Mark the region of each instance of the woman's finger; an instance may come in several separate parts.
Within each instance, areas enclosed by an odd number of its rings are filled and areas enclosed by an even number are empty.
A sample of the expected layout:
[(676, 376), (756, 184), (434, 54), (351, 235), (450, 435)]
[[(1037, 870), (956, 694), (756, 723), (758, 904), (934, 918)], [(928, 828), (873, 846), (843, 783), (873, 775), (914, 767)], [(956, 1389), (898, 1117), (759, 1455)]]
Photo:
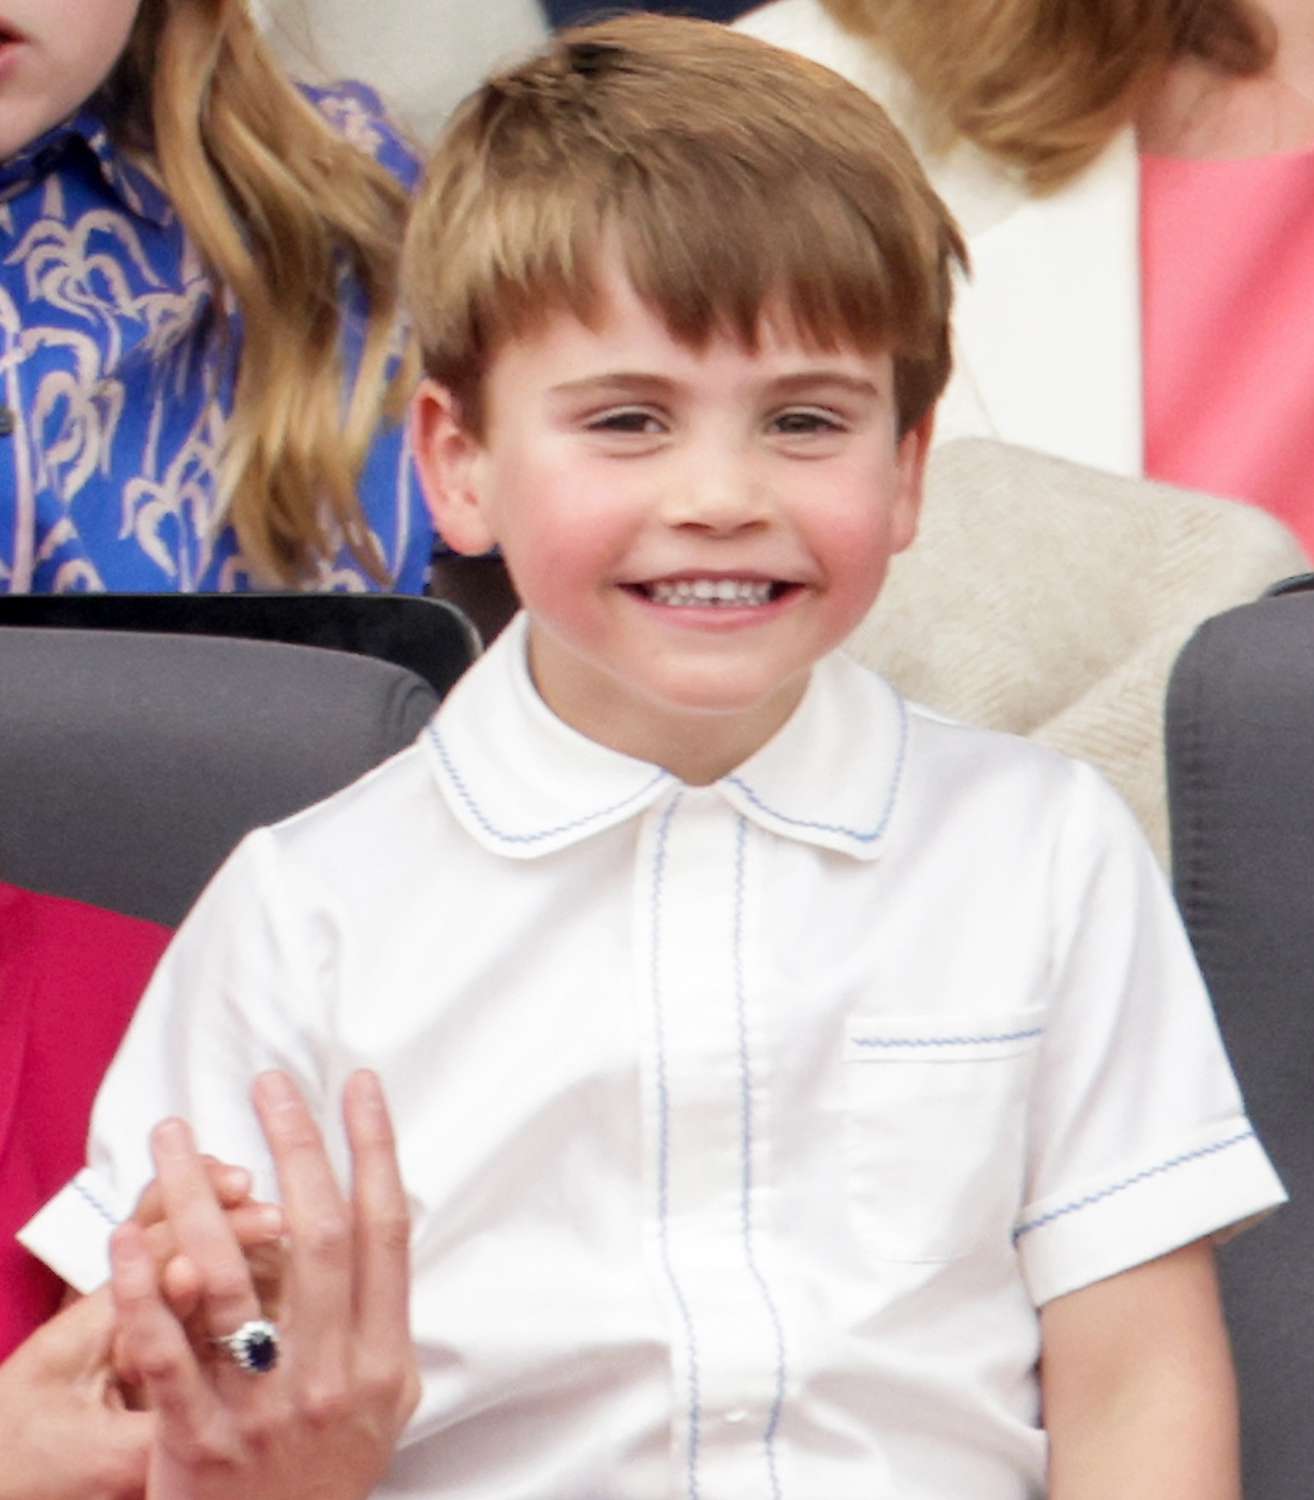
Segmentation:
[(409, 1212), (397, 1159), (395, 1136), (381, 1086), (375, 1073), (363, 1069), (348, 1080), (344, 1094), (344, 1119), (352, 1153), (356, 1270), (356, 1329), (363, 1348), (377, 1350), (409, 1347)]
[(174, 1119), (163, 1122), (152, 1132), (151, 1143), (164, 1208), (180, 1252), (194, 1264), (200, 1277), (202, 1318), (210, 1337), (226, 1336), (261, 1314), (243, 1253), (214, 1192), (206, 1169), (195, 1149), (191, 1131), (183, 1121)]
[(117, 1318), (118, 1338), (125, 1358), (140, 1381), (162, 1429), (161, 1438), (167, 1446), (216, 1459), (225, 1457), (231, 1445), (230, 1425), (181, 1328), (160, 1298), (155, 1263), (139, 1226), (129, 1221), (115, 1230), (110, 1243), (112, 1292)]
[[(252, 1253), (278, 1244), (285, 1229), (285, 1221), (281, 1206), (274, 1204), (249, 1202), (224, 1211), (234, 1238), (250, 1259)], [(165, 1265), (182, 1254), (175, 1232), (167, 1219), (143, 1226), (147, 1244), (159, 1265)], [(134, 1216), (133, 1222), (140, 1223)]]
[(352, 1337), (352, 1229), (350, 1212), (328, 1159), (322, 1137), (302, 1097), (286, 1074), (271, 1071), (257, 1078), (253, 1098), (272, 1155), (282, 1195), (287, 1231), (287, 1320), (294, 1333), (300, 1377), (315, 1388), (302, 1396), (328, 1408), (348, 1386)]
[[(252, 1176), (245, 1168), (221, 1162), (209, 1155), (203, 1155), (201, 1159), (219, 1202), (226, 1208), (236, 1208), (249, 1198), (252, 1190)], [(132, 1215), (133, 1221), (147, 1228), (163, 1220), (165, 1213), (162, 1195), (157, 1179), (153, 1179), (140, 1194)]]

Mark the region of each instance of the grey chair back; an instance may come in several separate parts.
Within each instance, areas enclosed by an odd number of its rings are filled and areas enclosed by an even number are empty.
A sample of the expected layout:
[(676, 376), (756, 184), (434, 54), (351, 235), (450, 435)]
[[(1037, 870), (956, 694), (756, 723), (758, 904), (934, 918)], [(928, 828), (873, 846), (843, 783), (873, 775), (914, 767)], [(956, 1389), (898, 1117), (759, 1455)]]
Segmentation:
[[(464, 609), (446, 600), (408, 595), (274, 592), (189, 594), (105, 593), (42, 595), (0, 595), (0, 627), (16, 626), (225, 636), (296, 643), (375, 657), (411, 669), (442, 697), (478, 653), (481, 640)], [(482, 574), (471, 591), (477, 592), (484, 579)]]
[(1219, 1264), (1241, 1387), (1246, 1500), (1301, 1500), (1312, 1492), (1314, 1425), (1310, 1419), (1310, 1392), (1314, 1384), (1314, 592), (1288, 583), (1278, 595), (1219, 614), (1199, 628), (1180, 655), (1167, 692), (1166, 729), (1174, 887), (1255, 1125), (1286, 1184), (1292, 1201), (1270, 1219), (1221, 1248)]
[(413, 740), (440, 701), (433, 687), (402, 666), (345, 652), (264, 640), (10, 625), (0, 632), (0, 880), (175, 925), (225, 856), (245, 833), (329, 795)]

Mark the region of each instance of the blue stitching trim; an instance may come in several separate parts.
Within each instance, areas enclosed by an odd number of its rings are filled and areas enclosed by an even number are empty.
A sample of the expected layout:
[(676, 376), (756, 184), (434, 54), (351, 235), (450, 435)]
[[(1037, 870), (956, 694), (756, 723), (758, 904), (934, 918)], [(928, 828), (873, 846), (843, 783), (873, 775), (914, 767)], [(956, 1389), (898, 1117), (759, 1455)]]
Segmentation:
[(83, 1183), (79, 1178), (75, 1178), (72, 1183), (74, 1189), (96, 1212), (102, 1218), (111, 1225), (117, 1227), (119, 1222), (115, 1217)]
[(527, 844), (550, 838), (597, 821), (643, 798), (657, 784), (670, 778), (668, 772), (660, 771), (648, 782), (633, 793), (614, 803), (561, 824), (528, 833), (508, 833), (495, 826), (478, 805), (449, 755), (444, 742), (433, 722), (425, 728), (459, 797), (480, 826), (491, 836), (506, 843)]
[(898, 748), (888, 796), (877, 825), (870, 831), (863, 831), (841, 825), (793, 817), (770, 807), (740, 776), (730, 775), (724, 779), (740, 790), (753, 805), (770, 816), (788, 825), (822, 832), (842, 834), (861, 843), (871, 843), (881, 838), (886, 831), (893, 812), (904, 769), (908, 734), (908, 716), (903, 697), (896, 695), (900, 727)]
[(903, 1038), (883, 1036), (852, 1038), (853, 1045), (875, 1048), (926, 1048), (1005, 1043), (1026, 1040), (1043, 1035), (1044, 1027), (1034, 1028), (1008, 1033), (992, 1034)]
[(658, 1227), (663, 1266), (683, 1322), (688, 1351), (689, 1414), (688, 1489), (689, 1500), (699, 1500), (698, 1466), (700, 1443), (700, 1378), (695, 1333), (689, 1308), (671, 1262), (669, 1236), (670, 1103), (666, 1067), (665, 1037), (660, 965), (660, 926), (662, 883), (665, 871), (666, 843), (669, 826), (683, 796), (677, 793), (659, 822), (656, 838), (651, 905), (651, 985), (656, 1034), (657, 1089), (659, 1110), (658, 1173)]
[(1248, 1129), (1228, 1139), (1176, 1156), (1103, 1189), (1048, 1212), (1017, 1227), (1012, 1234), (1014, 1243), (1026, 1234), (1049, 1225), (1060, 1218), (1092, 1206), (1125, 1190), (1189, 1163), (1213, 1155), (1254, 1137), (1254, 1129)]
[(766, 1281), (758, 1265), (754, 1251), (751, 1200), (753, 1181), (753, 1121), (751, 1091), (752, 1076), (748, 1042), (746, 989), (743, 970), (744, 933), (743, 929), (745, 858), (747, 822), (741, 815), (737, 821), (733, 931), (736, 1015), (738, 1034), (741, 1088), (741, 1222), (747, 1267), (759, 1290), (774, 1332), (776, 1348), (776, 1384), (774, 1397), (763, 1439), (773, 1500), (781, 1500), (782, 1493), (776, 1460), (775, 1439), (781, 1418), (787, 1383), (784, 1333), (779, 1313)]

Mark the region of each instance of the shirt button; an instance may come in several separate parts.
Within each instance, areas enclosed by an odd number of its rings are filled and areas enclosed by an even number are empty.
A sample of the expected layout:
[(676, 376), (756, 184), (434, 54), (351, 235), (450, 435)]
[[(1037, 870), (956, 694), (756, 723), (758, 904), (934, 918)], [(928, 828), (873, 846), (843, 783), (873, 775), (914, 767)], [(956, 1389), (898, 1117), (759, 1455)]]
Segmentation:
[(741, 1408), (735, 1408), (725, 1413), (725, 1421), (729, 1424), (738, 1424), (744, 1422), (748, 1416), (748, 1412)]
[(0, 406), (0, 438), (9, 436), (14, 432), (16, 425), (16, 417), (12, 409), (7, 406)]

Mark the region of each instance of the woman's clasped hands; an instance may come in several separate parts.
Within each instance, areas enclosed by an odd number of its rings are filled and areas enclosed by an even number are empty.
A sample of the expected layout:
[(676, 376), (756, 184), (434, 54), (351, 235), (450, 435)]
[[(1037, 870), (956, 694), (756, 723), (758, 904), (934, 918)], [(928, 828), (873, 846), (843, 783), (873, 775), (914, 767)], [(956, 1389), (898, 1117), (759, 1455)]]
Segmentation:
[[(283, 1201), (285, 1259), (276, 1310), (261, 1302), (262, 1289), (183, 1121), (167, 1120), (152, 1135), (159, 1209), (170, 1227), (177, 1254), (162, 1272), (140, 1221), (120, 1225), (111, 1242), (112, 1294), (117, 1320), (116, 1358), (133, 1373), (154, 1419), (145, 1500), (363, 1500), (381, 1479), (420, 1394), (408, 1319), (409, 1222), (391, 1125), (378, 1079), (359, 1071), (346, 1083), (343, 1110), (353, 1166), (350, 1198), (339, 1188), (311, 1113), (288, 1078), (279, 1072), (261, 1075), (254, 1088), (255, 1105), (273, 1157)], [(180, 1300), (194, 1302), (185, 1324), (178, 1312)]]

